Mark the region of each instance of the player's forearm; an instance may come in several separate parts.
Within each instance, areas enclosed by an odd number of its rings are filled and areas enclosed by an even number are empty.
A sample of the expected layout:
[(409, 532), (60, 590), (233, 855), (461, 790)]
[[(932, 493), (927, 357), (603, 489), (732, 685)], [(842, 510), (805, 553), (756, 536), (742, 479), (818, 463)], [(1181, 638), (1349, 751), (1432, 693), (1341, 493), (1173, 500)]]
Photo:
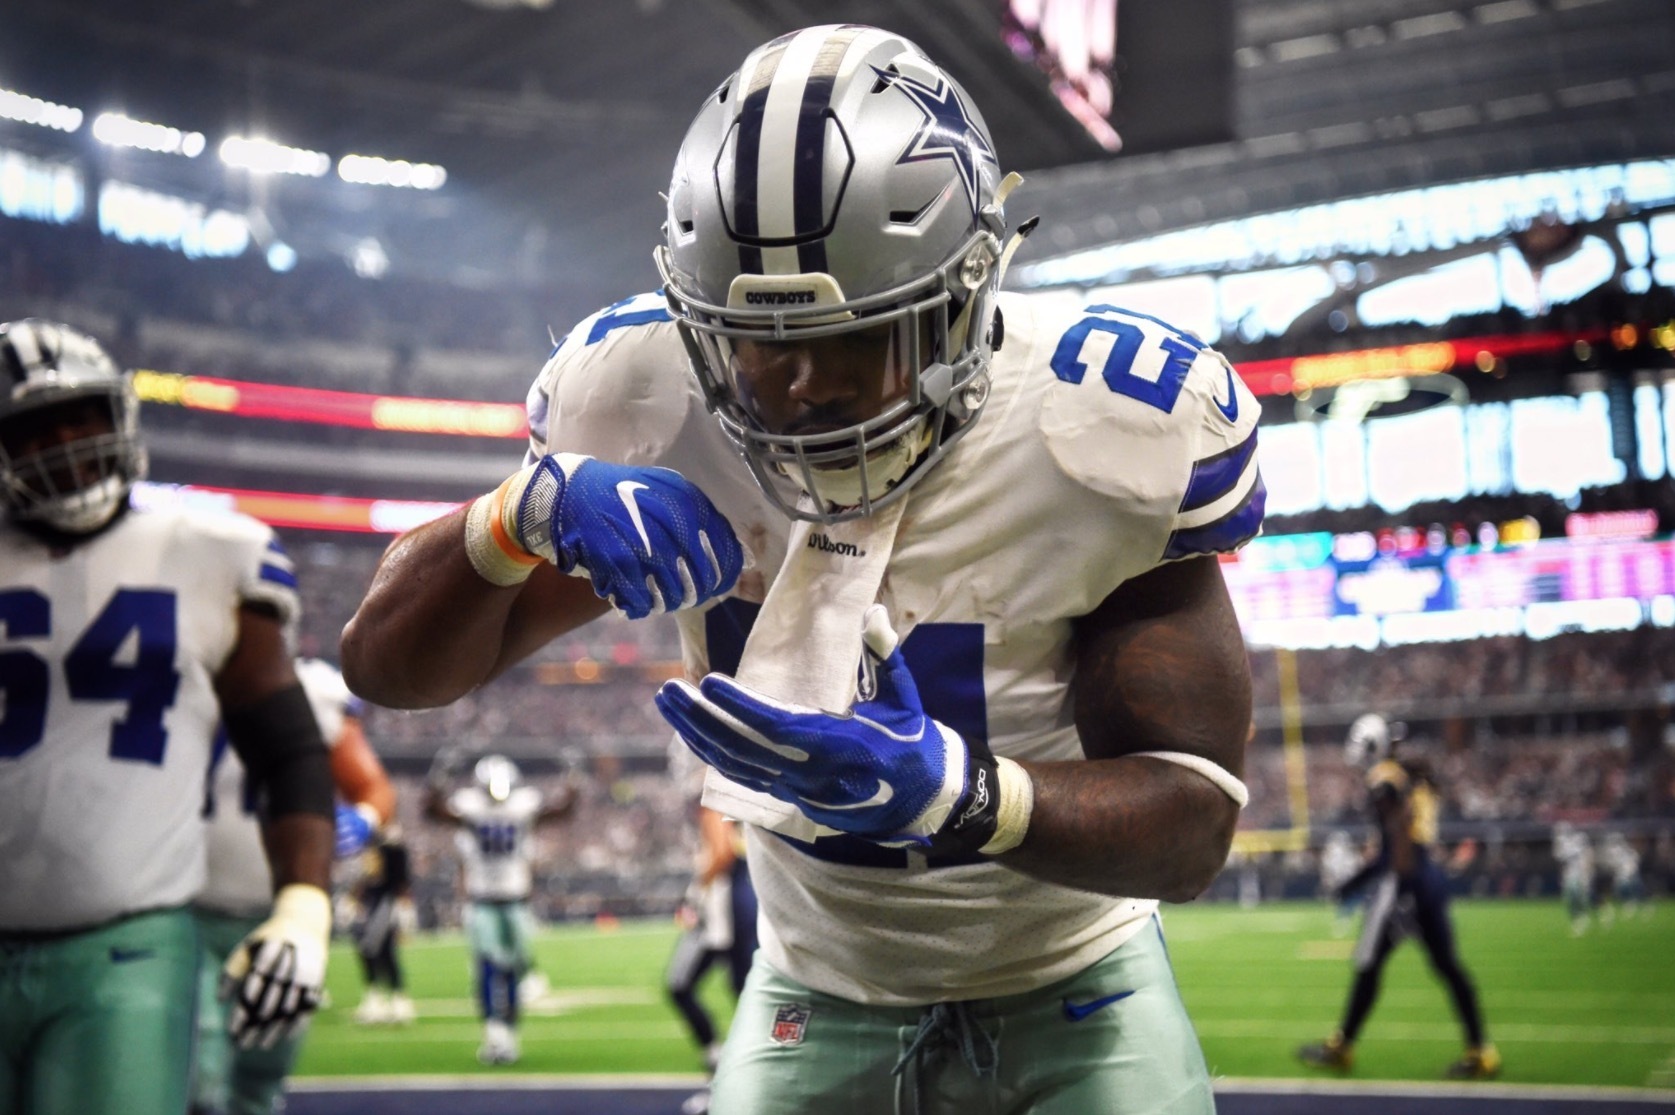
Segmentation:
[(1198, 773), (1167, 762), (1140, 758), (1021, 764), (1034, 783), (1034, 806), (1022, 845), (998, 858), (1008, 866), (1043, 880), (1109, 895), (1183, 902), (1193, 899), (1209, 886), (1226, 861), (1240, 809), (1223, 791)]
[(312, 814), (293, 813), (276, 817), (263, 825), (263, 836), (276, 891), (285, 886), (298, 883), (318, 887), (329, 892), (334, 838), (333, 824), (328, 819)]
[(439, 707), (458, 699), (489, 678), (500, 660), (510, 614), (519, 589), (493, 586), (479, 576), (467, 558), (463, 542), (464, 512), (460, 510), (399, 537), (385, 554), (364, 600), (342, 634), (341, 653), (344, 676), (353, 692), (389, 708)]

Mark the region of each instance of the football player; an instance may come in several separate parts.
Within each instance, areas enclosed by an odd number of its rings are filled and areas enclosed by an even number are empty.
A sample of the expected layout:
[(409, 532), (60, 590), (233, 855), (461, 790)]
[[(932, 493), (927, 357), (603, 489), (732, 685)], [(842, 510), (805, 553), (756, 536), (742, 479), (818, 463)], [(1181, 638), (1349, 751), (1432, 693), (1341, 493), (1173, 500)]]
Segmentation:
[(1592, 841), (1588, 835), (1569, 822), (1561, 821), (1553, 826), (1553, 855), (1560, 865), (1560, 884), (1573, 936), (1584, 936), (1592, 924), (1595, 905), (1596, 858)]
[(1466, 1037), (1466, 1052), (1445, 1070), (1453, 1079), (1484, 1079), (1499, 1075), (1502, 1061), (1494, 1045), (1487, 1041), (1474, 985), (1457, 954), (1449, 909), (1448, 881), (1432, 850), (1437, 838), (1439, 799), (1427, 765), (1395, 757), (1394, 746), (1405, 731), (1378, 713), (1367, 713), (1354, 720), (1345, 741), (1346, 762), (1363, 772), (1381, 838), (1379, 852), (1339, 888), (1339, 898), (1367, 889), (1362, 931), (1353, 954), (1356, 975), (1340, 1028), (1323, 1042), (1302, 1046), (1297, 1055), (1306, 1065), (1346, 1072), (1353, 1068), (1353, 1046), (1378, 997), (1385, 963), (1403, 939), (1417, 933), (1435, 970), (1446, 985)]
[[(270, 1115), (301, 1046), (301, 1033), (281, 1039), (269, 1047), (236, 1048), (226, 1032), (226, 1002), (219, 997), (219, 973), (235, 946), (271, 913), (273, 890), (250, 784), (242, 763), (218, 738), (205, 797), (207, 880), (194, 905), (202, 954), (191, 1110), (229, 1115)], [(392, 783), (362, 730), (363, 703), (349, 692), (336, 668), (321, 659), (300, 659), (294, 665), (331, 754), (331, 772), (340, 799), (336, 811), (335, 856), (341, 860), (365, 847), (393, 819), (396, 797)]]
[(274, 886), (270, 914), (233, 949), (222, 975), (232, 1037), (242, 1045), (271, 1045), (302, 1025), (318, 1003), (327, 957), (333, 821), (331, 772), (321, 733), (286, 649), (284, 632), (299, 607), (291, 565), (270, 529), (242, 515), (130, 507), (130, 490), (146, 469), (132, 381), (91, 337), (64, 325), (27, 319), (0, 326), (0, 482), (7, 520), (0, 530), (0, 683), (5, 692), (0, 728), (0, 1030), (0, 1104), (7, 1112), (177, 1115), (187, 1107), (198, 955), (191, 904), (205, 881), (203, 784), (219, 725), (249, 772), (262, 815)]
[(407, 1025), (417, 1018), (416, 1007), (405, 989), (405, 978), (398, 951), (400, 938), (415, 931), (418, 917), (413, 905), (410, 855), (396, 825), (384, 828), (359, 859), (360, 874), (353, 887), (351, 905), (354, 912), (351, 934), (362, 969), (364, 994), (351, 1019), (361, 1025)]
[[(715, 964), (725, 963), (734, 995), (741, 994), (757, 947), (756, 927), (758, 908), (739, 825), (715, 810), (699, 805), (695, 806), (699, 841), (695, 875), (678, 915), (683, 930), (665, 971), (665, 988), (704, 1059), (705, 1072), (713, 1076), (722, 1047), (714, 1019), (698, 995), (698, 983)], [(681, 1115), (706, 1115), (711, 1095), (706, 1087), (683, 1100)], [(671, 772), (682, 769), (682, 755), (671, 755)], [(684, 766), (695, 765), (683, 743)]]
[(483, 1064), (514, 1064), (518, 1059), (519, 983), (533, 965), (532, 942), (535, 926), (529, 905), (533, 884), (534, 832), (537, 827), (568, 815), (576, 800), (573, 785), (549, 803), (537, 788), (523, 784), (516, 764), (502, 755), (487, 755), (474, 766), (473, 783), (448, 794), (445, 773), (435, 768), (427, 790), (426, 813), (435, 819), (459, 826), (456, 841), (463, 859), (468, 906), (466, 920), (485, 1032), (477, 1056)]
[(982, 116), (958, 83), (911, 42), (878, 28), (849, 25), (807, 28), (759, 47), (703, 102), (677, 156), (658, 259), (664, 290), (611, 305), (567, 334), (530, 390), (527, 467), (464, 511), (396, 541), (343, 639), (346, 677), (371, 700), (407, 707), (445, 704), (603, 611), (677, 613), (688, 676), (659, 690), (658, 707), (713, 772), (710, 805), (742, 819), (761, 911), (759, 948), (714, 1080), (714, 1109), (732, 1114), (892, 1110), (908, 1094), (926, 1111), (1211, 1111), (1211, 1082), (1163, 949), (1157, 903), (1196, 897), (1222, 868), (1246, 791), (1240, 778), (1251, 711), (1249, 665), (1218, 561), (1258, 532), (1266, 497), (1255, 459), (1258, 404), (1224, 359), (1189, 333), (1107, 301), (1079, 307), (999, 290), (1008, 258), (1034, 221), (1010, 222), (1005, 205), (1019, 178), (1002, 174)]

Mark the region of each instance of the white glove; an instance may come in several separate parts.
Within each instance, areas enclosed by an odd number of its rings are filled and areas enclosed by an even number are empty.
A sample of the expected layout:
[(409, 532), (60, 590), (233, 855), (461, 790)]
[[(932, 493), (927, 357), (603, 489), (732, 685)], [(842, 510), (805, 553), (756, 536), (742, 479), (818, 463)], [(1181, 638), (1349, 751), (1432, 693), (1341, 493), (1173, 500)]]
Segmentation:
[(279, 889), (270, 917), (235, 947), (223, 968), (220, 995), (230, 1003), (228, 1030), (238, 1048), (271, 1048), (277, 1041), (300, 1030), (321, 1002), (331, 925), (330, 899), (324, 890), (307, 884), (292, 884)]

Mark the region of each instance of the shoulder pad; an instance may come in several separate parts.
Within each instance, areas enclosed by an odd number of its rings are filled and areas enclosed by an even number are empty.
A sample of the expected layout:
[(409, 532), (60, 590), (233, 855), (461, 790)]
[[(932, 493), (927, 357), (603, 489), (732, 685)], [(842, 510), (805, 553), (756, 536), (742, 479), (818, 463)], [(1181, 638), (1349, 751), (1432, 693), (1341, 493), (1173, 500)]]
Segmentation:
[(1410, 784), (1408, 773), (1400, 764), (1392, 760), (1384, 760), (1370, 769), (1366, 778), (1367, 789), (1376, 793), (1382, 790), (1387, 790), (1399, 793), (1406, 792)]
[(1234, 550), (1258, 532), (1265, 498), (1255, 454), (1259, 405), (1225, 359), (1194, 336), (1149, 315), (1099, 303), (1055, 322), (1064, 327), (1055, 341), (1049, 334), (1042, 342), (1053, 345), (1047, 362), (1054, 378), (1041, 410), (1041, 430), (1054, 461), (1071, 478), (1100, 493), (1156, 507), (1171, 518), (1163, 561)]
[(301, 606), (294, 566), (271, 527), (244, 513), (230, 510), (209, 510), (184, 506), (174, 510), (180, 517), (182, 527), (224, 553), (224, 559), (234, 570), (240, 604), (258, 604), (273, 610), (288, 633), (300, 616)]
[(698, 389), (696, 380), (689, 370), (688, 356), (660, 292), (627, 298), (583, 320), (558, 343), (530, 390), (525, 403), (531, 439), (530, 459), (554, 452), (575, 452), (628, 464), (653, 460), (672, 444), (686, 418)]

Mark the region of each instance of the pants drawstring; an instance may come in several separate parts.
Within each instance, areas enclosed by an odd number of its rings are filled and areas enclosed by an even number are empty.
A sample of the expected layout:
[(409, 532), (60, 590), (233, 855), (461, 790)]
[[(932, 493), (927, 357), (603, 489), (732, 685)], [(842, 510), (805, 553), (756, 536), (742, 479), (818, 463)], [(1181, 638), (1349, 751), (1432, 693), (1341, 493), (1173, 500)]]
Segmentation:
[(892, 1069), (892, 1076), (901, 1076), (911, 1065), (915, 1115), (920, 1111), (922, 1067), (927, 1057), (950, 1045), (955, 1046), (967, 1067), (978, 1077), (994, 1077), (998, 1067), (998, 1042), (973, 1015), (970, 1004), (963, 1002), (943, 1002), (930, 1005), (921, 1016), (915, 1035)]

